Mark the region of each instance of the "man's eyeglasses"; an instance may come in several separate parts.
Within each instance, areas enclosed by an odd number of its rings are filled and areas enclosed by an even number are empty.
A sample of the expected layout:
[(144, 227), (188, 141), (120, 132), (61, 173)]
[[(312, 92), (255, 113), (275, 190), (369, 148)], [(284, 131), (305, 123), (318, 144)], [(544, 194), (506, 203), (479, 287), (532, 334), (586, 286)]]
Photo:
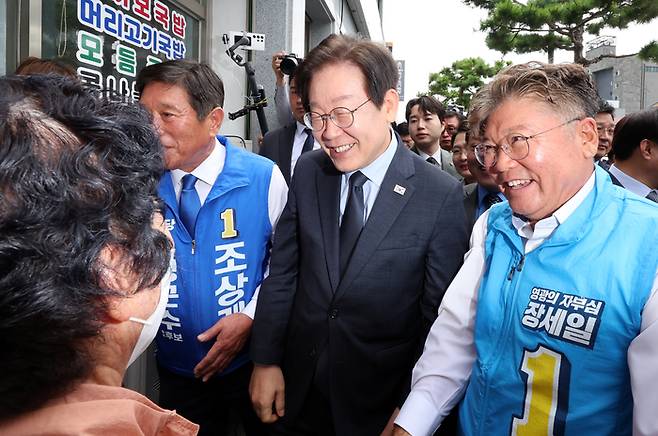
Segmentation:
[(501, 141), (500, 145), (481, 143), (474, 146), (474, 152), (477, 162), (486, 168), (491, 167), (496, 164), (499, 148), (508, 156), (514, 160), (523, 160), (529, 153), (529, 140), (541, 135), (562, 127), (572, 122), (581, 120), (581, 118), (573, 118), (559, 125), (532, 135), (528, 136), (516, 133), (512, 133), (508, 135)]
[(597, 126), (597, 131), (600, 135), (605, 133), (609, 136), (613, 136), (614, 132), (614, 127)]
[(457, 127), (450, 125), (446, 125), (445, 128), (446, 134), (447, 132), (450, 136), (455, 135), (453, 134), (457, 132)]
[(335, 125), (340, 128), (349, 128), (354, 122), (354, 113), (372, 99), (368, 98), (367, 100), (352, 110), (345, 107), (337, 107), (333, 109), (327, 114), (320, 114), (316, 112), (306, 112), (303, 117), (305, 125), (313, 131), (322, 131), (325, 127), (326, 119), (330, 119), (333, 123)]

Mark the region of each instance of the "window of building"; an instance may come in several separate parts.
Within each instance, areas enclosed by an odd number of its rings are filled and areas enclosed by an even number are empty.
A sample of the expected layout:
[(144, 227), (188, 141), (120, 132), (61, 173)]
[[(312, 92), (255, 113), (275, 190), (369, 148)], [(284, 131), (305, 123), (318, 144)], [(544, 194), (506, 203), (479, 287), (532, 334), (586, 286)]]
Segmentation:
[(42, 2), (41, 58), (61, 58), (75, 67), (82, 80), (100, 90), (111, 91), (128, 99), (136, 99), (135, 81), (137, 73), (145, 66), (173, 59), (199, 59), (200, 49), (200, 19), (192, 15), (177, 2), (166, 0), (51, 0)]
[(593, 77), (597, 87), (598, 94), (602, 99), (607, 100), (611, 100), (613, 96), (613, 69), (611, 68), (601, 70), (593, 72)]

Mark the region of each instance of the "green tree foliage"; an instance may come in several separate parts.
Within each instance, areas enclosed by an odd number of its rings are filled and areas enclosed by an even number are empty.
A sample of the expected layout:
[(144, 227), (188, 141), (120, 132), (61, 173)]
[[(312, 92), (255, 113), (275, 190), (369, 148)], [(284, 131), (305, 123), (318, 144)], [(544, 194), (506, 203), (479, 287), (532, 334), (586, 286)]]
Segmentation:
[(486, 78), (491, 78), (503, 68), (509, 64), (509, 62), (497, 61), (493, 66), (488, 64), (481, 57), (467, 58), (456, 61), (450, 67), (444, 68), (439, 73), (431, 73), (429, 76), (429, 94), (442, 96), (442, 102), (446, 105), (456, 105), (468, 108), (473, 94), (483, 85)]
[[(587, 66), (601, 58), (589, 60), (584, 57), (584, 33), (598, 36), (603, 28), (614, 28), (623, 29), (634, 23), (646, 23), (658, 16), (658, 0), (466, 0), (462, 0), (467, 4), (488, 10), (488, 17), (481, 22), (481, 30), (487, 32), (486, 42), (489, 48), (503, 52), (529, 53), (539, 51), (548, 53), (549, 62), (553, 61), (553, 53), (557, 48), (574, 52), (574, 62)], [(641, 50), (640, 55), (646, 59), (658, 59), (658, 50), (656, 40)]]

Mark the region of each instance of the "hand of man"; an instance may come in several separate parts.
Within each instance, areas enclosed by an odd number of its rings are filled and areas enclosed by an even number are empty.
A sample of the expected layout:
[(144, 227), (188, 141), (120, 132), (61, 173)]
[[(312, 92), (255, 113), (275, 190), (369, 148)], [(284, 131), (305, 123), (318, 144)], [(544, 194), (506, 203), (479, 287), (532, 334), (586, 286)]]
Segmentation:
[(286, 53), (283, 51), (279, 51), (274, 53), (272, 57), (272, 68), (275, 74), (276, 78), (276, 86), (284, 86), (284, 75), (280, 68), (280, 65), (283, 57)]
[(259, 365), (255, 364), (249, 388), (251, 399), (255, 411), (263, 423), (272, 423), (284, 416), (285, 396), (285, 384), (282, 372), (279, 366), (273, 365)]
[[(393, 431), (393, 436), (411, 436), (411, 434), (409, 433), (401, 427), (397, 425), (395, 425)], [(398, 411), (399, 413), (399, 408)]]
[(215, 342), (204, 358), (198, 363), (194, 369), (195, 376), (205, 382), (217, 372), (221, 371), (232, 361), (235, 356), (243, 347), (250, 333), (253, 321), (250, 317), (241, 313), (235, 313), (221, 319), (210, 328), (196, 337), (199, 341), (205, 342), (215, 338)]
[(380, 436), (392, 436), (394, 430), (395, 420), (400, 411), (400, 409), (399, 408), (395, 408), (385, 427)]

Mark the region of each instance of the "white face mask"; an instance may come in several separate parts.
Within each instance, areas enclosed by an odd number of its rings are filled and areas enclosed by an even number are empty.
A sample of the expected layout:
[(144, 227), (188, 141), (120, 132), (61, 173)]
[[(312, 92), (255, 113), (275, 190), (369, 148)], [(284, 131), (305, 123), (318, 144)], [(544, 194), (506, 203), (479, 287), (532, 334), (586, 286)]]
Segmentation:
[(130, 317), (129, 320), (143, 325), (140, 335), (135, 345), (132, 353), (128, 362), (127, 367), (129, 366), (145, 351), (156, 336), (163, 318), (168, 300), (170, 284), (171, 270), (171, 263), (173, 260), (173, 249), (170, 256), (169, 266), (160, 283), (160, 296), (158, 304), (149, 318), (145, 320), (137, 317)]

